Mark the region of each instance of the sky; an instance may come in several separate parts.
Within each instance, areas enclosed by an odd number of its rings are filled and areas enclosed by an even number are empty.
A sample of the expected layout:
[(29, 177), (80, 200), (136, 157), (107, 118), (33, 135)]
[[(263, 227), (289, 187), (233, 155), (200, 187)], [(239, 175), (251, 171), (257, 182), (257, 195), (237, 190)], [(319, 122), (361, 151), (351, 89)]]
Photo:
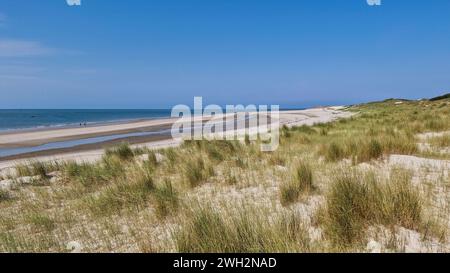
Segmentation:
[(92, 0), (81, 0), (81, 6), (68, 6), (65, 0), (0, 0), (0, 108), (57, 108), (128, 108), (169, 108), (177, 104), (193, 104), (193, 96), (203, 96), (205, 104), (278, 104), (284, 107), (305, 107), (309, 106), (347, 104), (394, 98), (416, 99), (435, 96), (450, 91), (450, 0), (382, 0), (382, 6), (369, 6), (365, 0)]

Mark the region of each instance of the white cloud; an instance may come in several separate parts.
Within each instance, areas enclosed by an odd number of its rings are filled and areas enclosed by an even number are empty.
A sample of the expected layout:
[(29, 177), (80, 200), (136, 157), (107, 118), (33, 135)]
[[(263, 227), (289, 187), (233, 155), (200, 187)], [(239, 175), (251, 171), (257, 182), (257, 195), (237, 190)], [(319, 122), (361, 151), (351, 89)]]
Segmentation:
[(0, 38), (0, 57), (25, 57), (40, 56), (54, 54), (54, 50), (45, 46), (38, 42), (34, 41), (21, 40), (11, 39), (4, 39)]

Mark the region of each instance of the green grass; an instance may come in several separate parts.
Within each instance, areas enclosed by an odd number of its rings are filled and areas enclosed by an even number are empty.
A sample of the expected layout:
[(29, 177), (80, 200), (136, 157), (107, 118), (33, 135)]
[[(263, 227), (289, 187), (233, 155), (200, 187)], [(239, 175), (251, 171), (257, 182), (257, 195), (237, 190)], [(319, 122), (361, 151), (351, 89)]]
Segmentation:
[(188, 218), (180, 229), (174, 232), (174, 239), (176, 244), (177, 250), (182, 253), (233, 253), (302, 252), (310, 250), (311, 246), (311, 241), (304, 225), (296, 215), (284, 215), (280, 216), (276, 219), (269, 220), (265, 213), (258, 212), (256, 209), (243, 206), (238, 206), (236, 210), (219, 212), (208, 206), (193, 207), (195, 208), (188, 214)]
[(179, 204), (179, 194), (176, 190), (173, 185), (170, 181), (166, 180), (162, 185), (158, 186), (154, 192), (154, 196), (156, 207), (156, 212), (159, 218), (163, 218), (169, 215), (173, 214), (178, 210)]
[(11, 199), (11, 195), (9, 191), (1, 189), (0, 190), (0, 202), (2, 202), (7, 201)]
[(146, 207), (151, 194), (154, 188), (153, 184), (148, 182), (148, 180), (139, 180), (135, 181), (121, 181), (116, 184), (109, 186), (98, 196), (90, 196), (84, 201), (88, 208), (94, 216), (108, 216), (114, 214), (121, 214), (125, 209), (136, 212)]
[(43, 162), (37, 161), (33, 161), (25, 164), (20, 164), (16, 165), (15, 169), (16, 171), (16, 175), (19, 177), (39, 176), (43, 179), (48, 179), (48, 173), (59, 169), (60, 167), (58, 163)]
[(344, 149), (342, 145), (336, 142), (331, 142), (331, 144), (324, 146), (322, 146), (322, 154), (324, 154), (327, 161), (334, 162), (341, 160), (346, 156)]
[(350, 136), (346, 139), (339, 142), (334, 141), (329, 144), (324, 144), (318, 152), (323, 155), (328, 162), (336, 162), (346, 158), (351, 159), (356, 163), (361, 163), (379, 159), (388, 154), (405, 154), (409, 155), (418, 152), (417, 145), (413, 139), (400, 136), (392, 136), (382, 134), (381, 136), (373, 137), (363, 137), (359, 138), (355, 136)]
[(122, 160), (129, 160), (133, 159), (135, 155), (133, 151), (130, 147), (128, 143), (121, 143), (120, 145), (111, 149), (108, 149), (105, 151), (105, 155), (108, 156), (116, 156)]
[(190, 187), (196, 187), (207, 180), (210, 177), (214, 175), (214, 170), (211, 165), (206, 164), (203, 158), (199, 157), (195, 158), (190, 161), (186, 163), (184, 171), (185, 175), (186, 178)]
[(294, 174), (280, 185), (280, 200), (282, 204), (286, 206), (297, 201), (301, 195), (306, 195), (313, 192), (316, 188), (313, 181), (313, 173), (312, 169), (310, 165), (304, 162), (300, 162), (295, 169)]
[(146, 165), (151, 166), (149, 167), (155, 168), (159, 165), (157, 157), (154, 151), (149, 151), (148, 154), (148, 159), (146, 161)]
[(99, 164), (81, 163), (71, 162), (67, 162), (63, 168), (63, 172), (67, 181), (74, 181), (79, 183), (85, 187), (91, 187), (96, 186), (100, 184), (104, 184), (108, 181), (108, 177), (105, 174), (104, 170)]
[(31, 213), (33, 214), (27, 216), (31, 224), (36, 228), (49, 232), (53, 231), (56, 227), (55, 221), (49, 216), (45, 214), (37, 213)]
[(393, 173), (387, 182), (380, 181), (371, 173), (360, 173), (347, 171), (343, 171), (337, 174), (327, 198), (326, 210), (322, 219), (327, 237), (338, 247), (348, 247), (357, 244), (364, 244), (365, 234), (367, 228), (372, 225), (380, 224), (388, 226), (398, 225), (411, 229), (419, 230), (423, 224), (422, 220), (423, 204), (417, 189), (412, 186), (409, 176), (403, 172)]
[(445, 148), (450, 147), (450, 134), (445, 134), (445, 135), (433, 137), (428, 140), (430, 144), (436, 147), (441, 148)]

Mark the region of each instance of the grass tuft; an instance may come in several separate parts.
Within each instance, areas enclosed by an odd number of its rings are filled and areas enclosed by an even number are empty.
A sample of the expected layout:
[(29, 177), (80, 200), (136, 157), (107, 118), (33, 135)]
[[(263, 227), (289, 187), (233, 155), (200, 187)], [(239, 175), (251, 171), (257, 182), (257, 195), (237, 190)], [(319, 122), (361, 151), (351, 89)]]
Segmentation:
[(283, 183), (280, 187), (280, 195), (281, 203), (286, 206), (292, 203), (296, 202), (301, 194), (308, 194), (314, 191), (316, 188), (313, 182), (313, 172), (310, 165), (303, 162), (300, 162), (295, 171), (293, 177), (289, 180)]
[(196, 187), (210, 177), (214, 175), (214, 170), (211, 166), (207, 166), (207, 165), (204, 160), (200, 157), (197, 158), (187, 162), (185, 168), (184, 172), (190, 187), (194, 188), (195, 187)]
[(11, 193), (10, 195), (9, 191), (1, 189), (0, 190), (0, 202), (2, 202), (7, 201), (11, 199)]
[(174, 238), (178, 251), (182, 253), (260, 253), (283, 252), (304, 252), (310, 250), (311, 245), (309, 236), (303, 223), (297, 215), (283, 215), (271, 220), (264, 214), (253, 208), (249, 208), (242, 206), (232, 210), (219, 212), (211, 207), (207, 206), (196, 207), (188, 214), (188, 218), (179, 230), (174, 232)]
[(105, 154), (107, 157), (116, 156), (122, 160), (126, 160), (125, 161), (133, 159), (135, 154), (134, 153), (132, 149), (130, 147), (128, 143), (121, 143), (119, 146), (109, 149), (106, 150)]
[(443, 134), (445, 135), (433, 137), (429, 139), (429, 143), (434, 146), (440, 148), (445, 148), (450, 147), (450, 134)]
[(156, 212), (158, 217), (163, 218), (177, 211), (179, 203), (178, 193), (175, 189), (170, 181), (166, 180), (162, 185), (158, 186), (155, 190), (154, 195), (156, 206)]
[(336, 246), (347, 247), (357, 244), (364, 244), (365, 234), (367, 228), (371, 225), (381, 224), (389, 226), (398, 225), (411, 229), (420, 229), (422, 225), (422, 201), (417, 189), (413, 187), (410, 181), (410, 177), (403, 172), (399, 172), (393, 173), (388, 181), (380, 181), (371, 173), (360, 173), (347, 171), (336, 174), (335, 179), (327, 198), (326, 212), (324, 214), (325, 232), (330, 239)]

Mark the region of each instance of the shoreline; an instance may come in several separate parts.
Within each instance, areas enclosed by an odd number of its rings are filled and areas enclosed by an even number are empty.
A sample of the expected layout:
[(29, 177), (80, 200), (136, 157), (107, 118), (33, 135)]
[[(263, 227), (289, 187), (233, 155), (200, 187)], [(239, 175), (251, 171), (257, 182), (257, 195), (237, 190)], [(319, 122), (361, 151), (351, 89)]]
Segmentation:
[[(172, 124), (180, 118), (159, 118), (161, 119), (144, 120), (121, 123), (79, 128), (51, 129), (26, 132), (4, 133), (0, 132), (0, 149), (36, 146), (48, 143), (52, 143), (60, 141), (77, 140), (92, 137), (96, 137), (116, 135), (138, 132), (154, 132), (171, 128)], [(23, 153), (15, 155), (0, 157), (0, 173), (6, 168), (10, 168), (20, 163), (24, 163), (36, 160), (50, 161), (59, 160), (66, 160), (69, 158), (75, 158), (78, 160), (90, 159), (91, 154), (95, 151), (97, 160), (103, 153), (104, 149), (115, 145), (122, 142), (126, 142), (135, 147), (140, 145), (152, 148), (154, 147), (163, 148), (181, 143), (181, 139), (173, 139), (170, 134), (155, 135), (120, 138), (108, 141), (81, 145), (67, 148), (53, 149), (35, 152)], [(321, 108), (313, 108), (302, 110), (292, 110), (280, 111), (280, 126), (312, 125), (316, 123), (322, 123), (331, 122), (337, 119), (349, 117), (353, 113), (343, 111), (344, 107), (323, 107)], [(224, 116), (213, 118), (222, 119)]]
[(32, 129), (23, 131), (5, 132), (0, 132), (0, 149), (5, 148), (16, 148), (36, 146), (52, 142), (56, 142), (63, 141), (96, 137), (125, 134), (140, 132), (153, 132), (151, 131), (166, 129), (171, 126), (178, 118), (159, 118), (157, 119), (153, 119), (137, 120), (125, 122), (118, 122), (111, 124), (105, 124), (83, 127)]
[(14, 134), (18, 133), (22, 133), (35, 132), (51, 130), (60, 130), (78, 128), (88, 128), (100, 126), (115, 125), (137, 122), (164, 119), (170, 118), (170, 116), (165, 117), (144, 118), (128, 119), (122, 119), (106, 121), (87, 122), (86, 126), (80, 126), (79, 123), (72, 123), (53, 125), (39, 126), (19, 128), (12, 128), (0, 129), (0, 135)]
[[(102, 126), (115, 125), (127, 124), (128, 123), (143, 122), (155, 120), (163, 120), (173, 118), (169, 115), (165, 116), (145, 117), (134, 118), (116, 119), (112, 120), (96, 121), (87, 122), (87, 126), (79, 126), (79, 122), (58, 124), (48, 125), (44, 125), (31, 127), (15, 128), (8, 128), (0, 129), (0, 136), (3, 135), (13, 134), (20, 133), (37, 132), (51, 130), (62, 130), (66, 129), (87, 128)], [(295, 111), (301, 111), (309, 109), (322, 108), (326, 108), (326, 106), (322, 107), (300, 108), (286, 108), (280, 109), (280, 112)], [(157, 110), (167, 110), (165, 109), (154, 109)]]
[(152, 136), (134, 137), (130, 137), (120, 138), (112, 140), (101, 142), (96, 143), (84, 144), (67, 148), (62, 148), (50, 149), (41, 151), (33, 152), (29, 152), (10, 156), (0, 157), (0, 163), (5, 162), (17, 160), (28, 159), (32, 160), (36, 158), (44, 157), (48, 157), (73, 153), (77, 153), (86, 152), (97, 150), (104, 150), (113, 147), (118, 144), (125, 142), (129, 143), (131, 145), (136, 145), (155, 142), (165, 140), (171, 139), (171, 135), (154, 135)]

